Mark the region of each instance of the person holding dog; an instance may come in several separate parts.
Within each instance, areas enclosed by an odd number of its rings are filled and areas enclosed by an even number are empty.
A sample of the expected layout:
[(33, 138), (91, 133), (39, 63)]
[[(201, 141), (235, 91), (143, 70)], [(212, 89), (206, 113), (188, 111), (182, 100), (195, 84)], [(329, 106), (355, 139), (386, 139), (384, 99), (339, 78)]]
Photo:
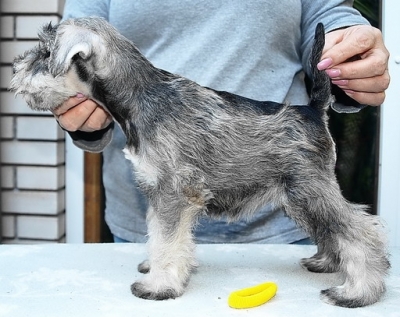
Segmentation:
[[(134, 42), (140, 50), (155, 66), (186, 77), (202, 85), (259, 100), (287, 101), (293, 104), (307, 104), (308, 96), (304, 82), (305, 75), (309, 73), (308, 57), (310, 52), (315, 25), (319, 22), (324, 23), (327, 32), (325, 49), (318, 68), (327, 72), (333, 84), (358, 103), (377, 106), (383, 102), (389, 82), (388, 65), (388, 52), (384, 45), (380, 31), (372, 27), (352, 6), (352, 1), (342, 1), (334, 0), (323, 3), (309, 0), (294, 0), (277, 3), (271, 0), (233, 1), (228, 4), (221, 1), (177, 1), (127, 2), (120, 0), (105, 0), (87, 1), (67, 0), (63, 19), (86, 16), (103, 16), (126, 37)], [(146, 215), (147, 203), (135, 184), (130, 165), (122, 153), (125, 142), (122, 132), (105, 110), (81, 93), (70, 99), (55, 110), (54, 114), (61, 126), (68, 131), (78, 146), (86, 150), (103, 151), (103, 175), (106, 199), (106, 221), (116, 241), (146, 242)], [(213, 221), (201, 218), (195, 231), (196, 241), (202, 243), (295, 243), (308, 238), (283, 212), (271, 206), (266, 206), (252, 219), (229, 224), (223, 219)], [(112, 133), (113, 137), (110, 144), (108, 138)]]

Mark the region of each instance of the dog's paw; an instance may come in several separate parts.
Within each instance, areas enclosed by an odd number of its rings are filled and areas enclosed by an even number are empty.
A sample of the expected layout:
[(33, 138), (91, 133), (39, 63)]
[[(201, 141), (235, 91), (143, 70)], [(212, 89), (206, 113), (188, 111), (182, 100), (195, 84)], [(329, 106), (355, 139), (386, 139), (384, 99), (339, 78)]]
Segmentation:
[(329, 304), (349, 308), (353, 308), (362, 307), (376, 303), (380, 298), (383, 292), (372, 292), (366, 288), (363, 293), (354, 295), (353, 292), (346, 291), (346, 288), (342, 286), (337, 287), (333, 287), (322, 291), (320, 296), (323, 301)]
[(351, 298), (346, 298), (343, 294), (343, 289), (340, 288), (342, 287), (332, 287), (332, 288), (324, 290), (322, 290), (320, 296), (322, 301), (332, 305), (350, 308), (362, 307), (363, 306), (368, 305), (368, 303), (363, 303), (363, 301), (359, 299)]
[(300, 265), (304, 268), (311, 272), (318, 273), (334, 273), (339, 271), (339, 268), (337, 264), (328, 257), (326, 256), (321, 256), (317, 254), (310, 258), (304, 258), (300, 261)]
[(140, 282), (136, 282), (131, 285), (131, 290), (132, 294), (139, 298), (151, 300), (160, 300), (173, 299), (179, 296), (181, 294), (179, 294), (174, 290), (170, 288), (162, 289), (163, 290), (154, 291), (150, 290), (144, 283)]
[(148, 260), (146, 260), (144, 261), (138, 265), (138, 271), (141, 273), (146, 274), (150, 272), (150, 264)]

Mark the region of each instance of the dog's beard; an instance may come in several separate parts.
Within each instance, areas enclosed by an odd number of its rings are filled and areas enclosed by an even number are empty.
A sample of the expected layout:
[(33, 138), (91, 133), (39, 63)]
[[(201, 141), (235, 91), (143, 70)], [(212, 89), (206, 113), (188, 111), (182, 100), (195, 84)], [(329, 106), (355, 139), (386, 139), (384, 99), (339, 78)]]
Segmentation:
[(50, 73), (47, 60), (43, 60), (43, 56), (39, 53), (35, 56), (30, 55), (31, 60), (22, 60), (15, 63), (14, 70), (15, 72), (10, 85), (10, 90), (14, 90), (16, 95), (20, 94), (26, 102), (30, 108), (36, 111), (44, 111), (53, 110), (64, 102), (69, 98), (76, 95), (78, 92), (87, 93), (88, 89), (78, 80), (76, 72), (73, 67), (64, 75), (55, 77)]
[[(18, 92), (26, 102), (31, 109), (37, 111), (45, 111), (52, 110), (66, 100), (69, 96), (62, 95), (55, 92), (47, 86), (44, 86), (46, 82), (54, 81), (54, 78), (46, 78), (46, 76), (37, 75), (36, 78), (32, 78), (32, 83), (36, 83), (34, 84), (22, 85), (18, 88)], [(49, 74), (47, 77), (51, 77)], [(39, 84), (36, 87), (35, 84)]]

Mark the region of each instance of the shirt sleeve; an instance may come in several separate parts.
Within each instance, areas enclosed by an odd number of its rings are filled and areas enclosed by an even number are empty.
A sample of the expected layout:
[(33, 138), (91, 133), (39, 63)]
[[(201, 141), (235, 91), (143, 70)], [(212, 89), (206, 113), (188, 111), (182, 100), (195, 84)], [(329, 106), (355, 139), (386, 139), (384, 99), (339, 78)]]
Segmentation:
[(70, 18), (76, 18), (90, 16), (95, 16), (102, 17), (108, 20), (109, 10), (109, 0), (67, 0), (65, 4), (63, 16), (63, 20)]

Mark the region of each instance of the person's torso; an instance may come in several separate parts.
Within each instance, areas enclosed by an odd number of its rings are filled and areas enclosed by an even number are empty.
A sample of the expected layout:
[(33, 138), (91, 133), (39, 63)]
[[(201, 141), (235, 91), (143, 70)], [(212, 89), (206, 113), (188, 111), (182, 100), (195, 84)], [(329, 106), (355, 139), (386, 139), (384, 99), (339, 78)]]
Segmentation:
[[(301, 39), (301, 2), (297, 0), (278, 1), (270, 0), (196, 1), (189, 0), (137, 1), (111, 0), (108, 20), (125, 36), (134, 42), (141, 51), (155, 66), (180, 75), (212, 88), (231, 92), (259, 100), (283, 101), (291, 88), (294, 76), (302, 70), (299, 46)], [(306, 103), (306, 96), (302, 90), (297, 99), (291, 101), (295, 103)]]

